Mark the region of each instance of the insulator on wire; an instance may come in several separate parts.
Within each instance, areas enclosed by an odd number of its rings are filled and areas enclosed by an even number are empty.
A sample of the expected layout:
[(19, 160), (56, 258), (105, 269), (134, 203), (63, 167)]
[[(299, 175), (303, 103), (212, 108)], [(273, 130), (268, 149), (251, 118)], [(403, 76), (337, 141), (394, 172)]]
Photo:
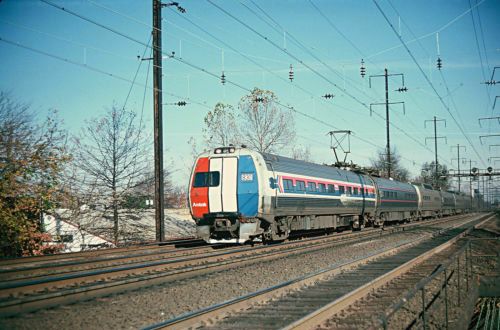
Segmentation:
[(362, 78), (364, 78), (366, 74), (366, 69), (364, 65), (365, 63), (363, 59), (361, 61), (360, 74)]
[(322, 96), (323, 98), (328, 99), (332, 98), (336, 95), (332, 94), (326, 94)]
[(253, 100), (256, 102), (260, 102), (260, 103), (264, 102), (264, 98), (262, 97), (258, 97)]
[(407, 92), (408, 90), (408, 88), (406, 87), (401, 87), (396, 90), (394, 91), (403, 92)]
[(180, 101), (175, 104), (178, 106), (186, 106), (187, 102), (183, 101)]
[(437, 62), (437, 67), (440, 71), (442, 67), (442, 61), (440, 57), (438, 57)]
[(294, 76), (293, 67), (291, 63), (290, 67), (289, 76), (289, 80), (292, 82), (294, 78)]
[(485, 84), (488, 85), (497, 85), (495, 84), (500, 83), (500, 81), (491, 80), (489, 81), (485, 81)]
[(224, 73), (224, 71), (222, 71), (221, 79), (221, 83), (224, 85), (226, 82), (226, 77)]

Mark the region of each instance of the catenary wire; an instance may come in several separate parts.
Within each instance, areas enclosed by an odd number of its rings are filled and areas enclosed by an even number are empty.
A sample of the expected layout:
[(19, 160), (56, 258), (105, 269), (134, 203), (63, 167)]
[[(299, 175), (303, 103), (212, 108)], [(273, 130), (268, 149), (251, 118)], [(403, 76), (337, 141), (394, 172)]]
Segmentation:
[(451, 112), (449, 108), (444, 101), (441, 96), (437, 91), (435, 87), (429, 79), (418, 62), (415, 57), (402, 38), (398, 33), (376, 0), (372, 0), (382, 15), (393, 31), (405, 48), (412, 59), (427, 82), (439, 99), (441, 103), (446, 110), (450, 115), (453, 120), (474, 151), (476, 155), (483, 165), (483, 166), (487, 166), (484, 161), (472, 142)]
[[(206, 0), (216, 8), (242, 25), (263, 39), (295, 60), (303, 65), (311, 71), (320, 77), (334, 86), (345, 94), (368, 110), (369, 110), (369, 107), (355, 96), (349, 93), (345, 90), (319, 72), (287, 50), (282, 48), (270, 39), (227, 11), (210, 0)], [(432, 153), (432, 150), (431, 150), (421, 142), (417, 140), (406, 132), (406, 131), (400, 128), (393, 123), (390, 123), (391, 126), (425, 149)], [(374, 113), (379, 117), (385, 120), (379, 113)]]
[[(129, 36), (117, 30), (95, 21), (86, 17), (66, 8), (62, 7), (47, 0), (39, 0), (42, 2), (75, 16), (92, 24), (94, 24), (102, 28), (139, 44), (146, 46), (145, 43), (135, 38)], [(173, 55), (166, 54), (163, 50), (162, 53), (167, 55), (168, 57), (180, 62), (192, 68), (205, 73), (217, 79), (221, 78), (216, 74), (211, 72), (195, 64), (186, 61)], [(333, 128), (338, 129), (332, 125), (289, 106), (282, 103), (277, 102), (277, 104), (294, 112)], [(251, 90), (231, 80), (226, 79), (227, 83), (250, 93)], [(355, 135), (355, 137), (362, 141), (378, 148), (381, 148), (368, 140)], [(428, 148), (418, 141), (413, 138), (412, 139), (430, 151)], [(395, 128), (406, 134), (407, 133), (397, 127)], [(359, 103), (363, 104), (362, 102), (358, 100)], [(75, 64), (79, 65), (81, 64), (77, 63)]]

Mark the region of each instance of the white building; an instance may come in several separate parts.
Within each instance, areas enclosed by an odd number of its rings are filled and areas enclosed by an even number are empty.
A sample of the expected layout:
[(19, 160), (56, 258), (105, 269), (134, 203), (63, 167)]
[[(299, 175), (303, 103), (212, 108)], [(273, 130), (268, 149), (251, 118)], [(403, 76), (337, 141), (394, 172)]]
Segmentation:
[(52, 244), (64, 244), (65, 248), (60, 252), (75, 252), (110, 247), (114, 247), (114, 243), (104, 238), (90, 233), (82, 229), (77, 225), (70, 222), (57, 215), (56, 216), (44, 214), (44, 223), (43, 223), (45, 231), (51, 235), (53, 239)]

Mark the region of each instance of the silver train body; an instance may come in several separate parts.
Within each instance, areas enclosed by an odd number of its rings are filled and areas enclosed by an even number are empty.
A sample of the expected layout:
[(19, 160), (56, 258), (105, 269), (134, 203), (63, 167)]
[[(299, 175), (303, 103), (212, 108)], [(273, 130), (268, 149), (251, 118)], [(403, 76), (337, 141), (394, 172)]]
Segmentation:
[(268, 241), (284, 240), (293, 232), (316, 230), (332, 231), (349, 228), (354, 230), (369, 226), (379, 226), (392, 222), (404, 222), (467, 212), (471, 209), (471, 200), (469, 196), (434, 190), (427, 184), (410, 184), (340, 169), (275, 155), (256, 152), (245, 148), (222, 147), (203, 154), (198, 157), (192, 171), (189, 188), (189, 201), (191, 214), (197, 225), (197, 236), (210, 243), (243, 243), (257, 239)]

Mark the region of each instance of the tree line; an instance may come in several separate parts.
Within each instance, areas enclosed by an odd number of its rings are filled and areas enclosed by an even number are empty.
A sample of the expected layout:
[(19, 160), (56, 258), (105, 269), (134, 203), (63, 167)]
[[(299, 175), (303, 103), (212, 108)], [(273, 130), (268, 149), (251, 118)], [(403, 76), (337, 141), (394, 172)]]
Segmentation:
[[(27, 104), (14, 100), (9, 93), (0, 92), (0, 257), (55, 253), (62, 246), (45, 244), (52, 239), (43, 229), (43, 214), (62, 214), (76, 224), (79, 230), (103, 235), (116, 244), (142, 239), (137, 235), (145, 228), (143, 222), (137, 221), (147, 213), (154, 195), (154, 179), (152, 143), (150, 134), (146, 132), (143, 121), (135, 112), (113, 105), (99, 116), (86, 121), (78, 134), (70, 134), (64, 129), (56, 111), (49, 111), (47, 117), (41, 120)], [(294, 158), (310, 161), (311, 155), (309, 147), (296, 144), (294, 113), (287, 107), (283, 107), (274, 92), (256, 88), (241, 98), (237, 105), (218, 103), (204, 116), (203, 141), (189, 140), (196, 157), (200, 152), (198, 144), (204, 149), (220, 146), (243, 145), (260, 152), (284, 154)], [(166, 207), (185, 206), (186, 195), (185, 186), (177, 187), (173, 184), (166, 165), (165, 172)], [(391, 160), (395, 179), (408, 182), (409, 172), (400, 165), (400, 157), (395, 150)], [(382, 171), (387, 167), (382, 155), (372, 160), (372, 166)], [(423, 182), (435, 181), (434, 173), (428, 169), (419, 179)], [(447, 182), (439, 174), (440, 186), (446, 188)], [(434, 168), (432, 164), (424, 164), (425, 168)], [(445, 174), (446, 168), (441, 166), (440, 173)]]

